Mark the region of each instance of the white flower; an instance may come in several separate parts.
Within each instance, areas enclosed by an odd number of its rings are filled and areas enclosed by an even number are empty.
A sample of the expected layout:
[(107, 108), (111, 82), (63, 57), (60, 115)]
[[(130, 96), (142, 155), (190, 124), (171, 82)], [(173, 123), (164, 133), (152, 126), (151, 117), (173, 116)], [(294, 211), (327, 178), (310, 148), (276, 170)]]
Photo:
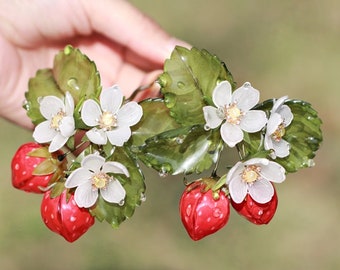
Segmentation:
[(270, 182), (280, 183), (285, 180), (285, 169), (277, 163), (264, 158), (254, 158), (244, 162), (239, 162), (234, 165), (228, 173), (226, 179), (227, 185), (228, 183), (230, 195), (233, 201), (240, 204), (245, 198), (248, 192), (252, 198), (259, 203), (265, 203), (269, 202), (274, 194), (274, 188)]
[(289, 143), (282, 138), (285, 134), (285, 128), (290, 125), (293, 119), (293, 115), (289, 107), (283, 103), (289, 98), (285, 96), (277, 100), (273, 105), (269, 119), (267, 125), (266, 134), (264, 140), (264, 148), (267, 150), (274, 150), (273, 157), (275, 158), (276, 156), (282, 158), (288, 156), (290, 147)]
[(72, 95), (68, 92), (66, 92), (65, 99), (64, 101), (56, 96), (47, 96), (42, 98), (40, 102), (40, 112), (45, 119), (47, 120), (37, 125), (33, 133), (33, 138), (39, 143), (46, 143), (50, 142), (49, 148), (49, 152), (53, 152), (58, 150), (63, 147), (69, 138), (74, 134), (75, 130), (75, 124), (73, 116), (74, 108), (74, 101)]
[(123, 94), (117, 85), (103, 90), (100, 96), (100, 105), (93, 100), (86, 100), (83, 105), (81, 112), (81, 117), (85, 124), (93, 128), (85, 133), (90, 141), (99, 145), (105, 145), (108, 139), (112, 145), (121, 146), (131, 137), (131, 131), (130, 127), (138, 123), (142, 116), (142, 107), (137, 103), (133, 101), (127, 103), (122, 106), (123, 98)]
[(265, 112), (260, 110), (249, 110), (252, 108), (259, 102), (259, 91), (253, 88), (250, 83), (246, 83), (241, 87), (237, 89), (232, 93), (232, 87), (228, 81), (223, 81), (215, 87), (212, 96), (213, 102), (216, 107), (212, 106), (207, 106), (203, 107), (204, 116), (206, 123), (206, 128), (213, 129), (221, 125), (220, 131), (222, 139), (229, 147), (233, 147), (242, 140), (244, 136), (243, 131), (251, 133), (259, 131), (263, 128), (267, 121)]
[(105, 162), (106, 159), (96, 154), (90, 154), (83, 159), (81, 163), (81, 167), (75, 170), (70, 174), (65, 183), (65, 188), (72, 188), (76, 187), (74, 198), (78, 206), (88, 208), (95, 204), (100, 193), (104, 200), (111, 203), (121, 203), (124, 199), (126, 194), (125, 190), (119, 181), (108, 173), (123, 174), (129, 177), (128, 169), (122, 164), (118, 162)]

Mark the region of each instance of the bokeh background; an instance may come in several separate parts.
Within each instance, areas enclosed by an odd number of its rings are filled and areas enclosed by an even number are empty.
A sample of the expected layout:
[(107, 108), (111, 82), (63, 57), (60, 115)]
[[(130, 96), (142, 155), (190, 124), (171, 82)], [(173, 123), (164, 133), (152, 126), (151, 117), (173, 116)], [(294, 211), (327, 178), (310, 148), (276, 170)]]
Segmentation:
[(340, 94), (339, 90), (340, 52), (340, 2), (336, 0), (288, 0), (284, 1), (250, 0), (215, 0), (211, 1), (195, 0), (156, 1), (152, 0), (131, 0), (134, 4), (154, 19), (170, 33), (200, 48), (204, 48), (225, 61), (239, 85), (248, 80), (261, 92), (261, 100), (285, 95), (310, 102), (323, 120), (324, 141), (315, 159), (316, 166), (288, 176), (286, 182), (278, 186), (279, 205), (276, 215), (269, 225), (257, 226), (247, 222), (232, 210), (229, 222), (222, 230), (195, 243), (187, 236), (178, 214), (178, 203), (183, 187), (182, 177), (159, 178), (156, 172), (147, 169), (147, 201), (137, 209), (134, 216), (122, 224), (119, 229), (113, 229), (106, 223), (99, 222), (77, 241), (71, 244), (47, 229), (40, 219), (40, 202), (42, 197), (15, 190), (11, 185), (10, 166), (11, 156), (21, 144), (32, 140), (31, 133), (4, 121), (0, 120), (0, 167), (1, 171), (0, 192), (0, 269), (12, 270), (17, 269), (92, 269), (167, 269), (171, 270), (192, 269), (294, 269), (340, 269), (340, 209), (339, 156), (340, 150), (340, 126), (338, 122)]

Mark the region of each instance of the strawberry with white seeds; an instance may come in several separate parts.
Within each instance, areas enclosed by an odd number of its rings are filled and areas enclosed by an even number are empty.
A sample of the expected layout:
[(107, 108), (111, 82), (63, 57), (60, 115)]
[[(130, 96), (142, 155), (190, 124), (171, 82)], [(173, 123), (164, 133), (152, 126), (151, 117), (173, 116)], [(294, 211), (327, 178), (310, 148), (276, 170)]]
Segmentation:
[(191, 238), (196, 241), (201, 239), (206, 236), (214, 233), (226, 225), (228, 221), (230, 212), (229, 199), (222, 190), (214, 192), (209, 187), (213, 185), (208, 183), (215, 180), (209, 179), (204, 179), (198, 182), (194, 182), (188, 186), (183, 193), (180, 200), (180, 213), (182, 222), (188, 233)]
[(52, 182), (58, 178), (63, 172), (63, 162), (58, 158), (64, 154), (60, 151), (53, 153), (49, 153), (46, 147), (34, 142), (30, 142), (24, 144), (18, 148), (11, 161), (12, 179), (12, 184), (15, 188), (34, 193), (43, 193), (43, 189)]
[(266, 203), (262, 204), (257, 202), (247, 193), (246, 197), (243, 202), (239, 204), (234, 202), (231, 198), (231, 203), (233, 207), (240, 215), (244, 217), (249, 221), (255, 224), (260, 225), (269, 223), (273, 217), (275, 213), (277, 208), (278, 202), (277, 193), (274, 187), (274, 194), (270, 201)]
[(67, 197), (66, 189), (61, 195), (51, 199), (51, 191), (47, 191), (44, 195), (41, 205), (41, 215), (44, 222), (47, 227), (52, 231), (62, 236), (69, 242), (73, 242), (83, 235), (94, 223), (95, 219), (89, 212), (88, 208), (79, 208), (75, 202), (73, 194), (70, 195), (70, 198)]

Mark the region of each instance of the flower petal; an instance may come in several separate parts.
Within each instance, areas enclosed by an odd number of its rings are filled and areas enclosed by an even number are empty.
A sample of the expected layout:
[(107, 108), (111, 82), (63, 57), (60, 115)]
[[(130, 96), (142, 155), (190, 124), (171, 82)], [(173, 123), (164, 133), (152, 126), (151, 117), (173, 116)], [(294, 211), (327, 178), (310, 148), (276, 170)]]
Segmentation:
[(70, 92), (67, 91), (65, 95), (65, 112), (67, 116), (73, 116), (74, 108), (74, 101), (73, 97), (70, 93)]
[(68, 137), (65, 137), (59, 133), (57, 133), (55, 137), (52, 140), (49, 146), (49, 152), (51, 152), (51, 153), (56, 151), (63, 147), (66, 143), (68, 139)]
[(284, 105), (278, 110), (278, 112), (282, 117), (284, 121), (285, 126), (289, 126), (293, 119), (293, 115), (290, 108), (288, 107), (290, 106)]
[(240, 161), (236, 163), (229, 171), (226, 178), (226, 184), (230, 184), (229, 183), (235, 176), (240, 175), (241, 175), (242, 169), (243, 171), (243, 166), (244, 166), (242, 162)]
[(247, 112), (257, 104), (259, 100), (259, 91), (252, 87), (249, 83), (245, 83), (244, 85), (234, 91), (232, 97), (232, 101), (233, 103), (237, 103), (237, 107), (243, 111), (243, 112)]
[(95, 173), (97, 173), (101, 171), (101, 167), (103, 166), (105, 162), (105, 158), (99, 155), (95, 154), (91, 154), (86, 156), (85, 156), (81, 163), (81, 166)]
[(122, 164), (118, 162), (110, 161), (111, 162), (106, 162), (103, 166), (102, 171), (105, 173), (112, 173), (123, 174), (129, 177), (129, 173), (126, 167)]
[(33, 139), (39, 143), (46, 143), (52, 141), (52, 139), (56, 136), (58, 132), (55, 130), (50, 128), (50, 121), (47, 120), (47, 121), (42, 122), (36, 126), (34, 131), (33, 134)]
[(212, 96), (213, 101), (216, 106), (218, 107), (222, 107), (231, 103), (231, 98), (232, 94), (231, 93), (232, 89), (231, 84), (227, 81), (222, 81), (217, 85), (213, 91)]
[(264, 127), (267, 122), (267, 118), (265, 112), (260, 110), (250, 110), (252, 111), (248, 111), (242, 118), (240, 124), (240, 128), (245, 131), (250, 133), (259, 131)]
[(264, 135), (264, 146), (265, 150), (273, 150), (274, 148), (273, 144), (273, 140), (270, 135), (266, 135), (265, 137)]
[(272, 142), (274, 151), (276, 156), (282, 158), (288, 156), (290, 151), (290, 144), (286, 141), (282, 139), (278, 142), (273, 140)]
[(65, 185), (66, 188), (73, 188), (83, 184), (87, 182), (91, 182), (91, 180), (90, 180), (93, 174), (88, 169), (81, 167), (72, 172), (68, 177), (66, 180)]
[(101, 129), (94, 128), (86, 132), (86, 134), (88, 138), (92, 143), (100, 145), (105, 145), (107, 142), (107, 137), (106, 132), (105, 132)]
[(273, 134), (278, 128), (279, 126), (283, 121), (283, 119), (280, 114), (276, 113), (272, 113), (269, 118), (267, 125), (266, 135), (267, 134), (269, 136)]
[(264, 158), (254, 158), (250, 159), (244, 162), (244, 165), (253, 165), (266, 166), (268, 165), (270, 161), (268, 159)]
[(115, 114), (117, 113), (122, 104), (123, 99), (123, 95), (120, 89), (117, 85), (110, 87), (103, 90), (102, 91), (100, 97), (100, 104), (103, 111), (113, 112), (111, 113)]
[(40, 102), (40, 111), (44, 118), (46, 119), (50, 119), (55, 115), (61, 111), (65, 112), (65, 106), (62, 100), (59, 98), (55, 96), (45, 96)]
[(220, 131), (221, 135), (221, 136), (223, 140), (229, 147), (233, 147), (238, 143), (243, 140), (243, 137), (244, 135), (241, 129), (238, 125), (234, 125), (227, 123), (222, 124)]
[(59, 126), (60, 132), (64, 137), (69, 137), (73, 135), (75, 131), (75, 125), (74, 118), (70, 116), (65, 116), (67, 117), (63, 117)]
[(218, 113), (218, 109), (212, 106), (206, 106), (204, 107), (203, 108), (203, 112), (207, 127), (211, 128), (209, 129), (214, 129), (218, 127), (222, 123), (223, 119), (224, 118), (219, 117)]
[(123, 146), (124, 143), (129, 139), (131, 135), (131, 131), (129, 127), (127, 126), (118, 126), (118, 127), (110, 131), (107, 131), (106, 133), (109, 140), (112, 145), (119, 146)]
[(86, 100), (83, 104), (81, 111), (81, 117), (84, 123), (89, 126), (93, 127), (98, 125), (98, 120), (100, 119), (102, 112), (98, 103), (97, 103), (93, 100), (89, 99), (91, 100)]
[(74, 197), (76, 203), (79, 207), (83, 207), (88, 208), (92, 206), (96, 203), (98, 196), (98, 190), (93, 188), (91, 182), (88, 182), (78, 186), (75, 192)]
[(230, 182), (229, 185), (229, 189), (230, 195), (233, 201), (237, 203), (241, 203), (243, 201), (246, 196), (248, 188), (246, 183), (242, 181), (242, 179), (240, 175), (236, 175)]
[(257, 202), (262, 204), (266, 203), (270, 201), (274, 194), (274, 189), (271, 183), (265, 179), (260, 179), (256, 181), (251, 185), (250, 184), (248, 188), (250, 196)]
[(269, 181), (277, 183), (280, 183), (284, 181), (286, 177), (285, 174), (285, 169), (279, 164), (275, 162), (271, 161), (268, 162), (270, 163), (266, 166), (261, 166), (261, 170), (260, 174), (261, 176)]
[(119, 203), (124, 200), (125, 196), (126, 196), (126, 192), (124, 188), (118, 180), (114, 180), (110, 182), (109, 182), (105, 189), (100, 189), (100, 192), (104, 200), (113, 203)]
[(278, 112), (278, 111), (284, 103), (288, 98), (288, 96), (284, 96), (280, 98), (274, 101), (274, 102), (271, 112), (272, 113)]
[(140, 120), (143, 114), (143, 112), (142, 107), (136, 102), (132, 101), (123, 105), (119, 110), (117, 114), (117, 116), (118, 126), (123, 125), (132, 126), (138, 123)]

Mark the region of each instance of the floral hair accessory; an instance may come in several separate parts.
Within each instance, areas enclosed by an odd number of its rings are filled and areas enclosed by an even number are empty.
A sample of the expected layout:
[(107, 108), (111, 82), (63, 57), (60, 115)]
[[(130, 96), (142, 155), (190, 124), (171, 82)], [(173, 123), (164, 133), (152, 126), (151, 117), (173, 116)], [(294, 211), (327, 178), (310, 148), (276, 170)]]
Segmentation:
[[(160, 97), (134, 100), (138, 93), (147, 87), (141, 86), (129, 97), (124, 96), (124, 90), (117, 85), (102, 90), (100, 76), (94, 63), (78, 49), (68, 46), (55, 56), (53, 67), (39, 70), (34, 77), (30, 79), (24, 107), (35, 126), (33, 137), (35, 142), (19, 147), (12, 160), (13, 187), (29, 192), (44, 193), (41, 208), (42, 219), (48, 228), (64, 237), (69, 242), (75, 241), (93, 225), (95, 220), (108, 222), (115, 229), (126, 219), (132, 217), (136, 208), (144, 202), (146, 189), (145, 176), (140, 167), (141, 163), (159, 172), (160, 177), (183, 174), (186, 186), (179, 202), (181, 219), (190, 237), (194, 240), (198, 240), (217, 231), (227, 224), (230, 215), (230, 205), (243, 217), (255, 224), (267, 224), (275, 214), (278, 200), (276, 184), (284, 182), (288, 174), (314, 165), (313, 159), (322, 142), (321, 119), (309, 103), (284, 96), (278, 99), (270, 99), (260, 103), (260, 92), (247, 82), (237, 88), (232, 75), (223, 62), (205, 50), (176, 47), (170, 58), (165, 61), (163, 72), (154, 83), (160, 85)], [(221, 157), (222, 153), (232, 154), (231, 147), (240, 159), (234, 164), (227, 164)], [(195, 175), (193, 180), (188, 180), (189, 175)]]

